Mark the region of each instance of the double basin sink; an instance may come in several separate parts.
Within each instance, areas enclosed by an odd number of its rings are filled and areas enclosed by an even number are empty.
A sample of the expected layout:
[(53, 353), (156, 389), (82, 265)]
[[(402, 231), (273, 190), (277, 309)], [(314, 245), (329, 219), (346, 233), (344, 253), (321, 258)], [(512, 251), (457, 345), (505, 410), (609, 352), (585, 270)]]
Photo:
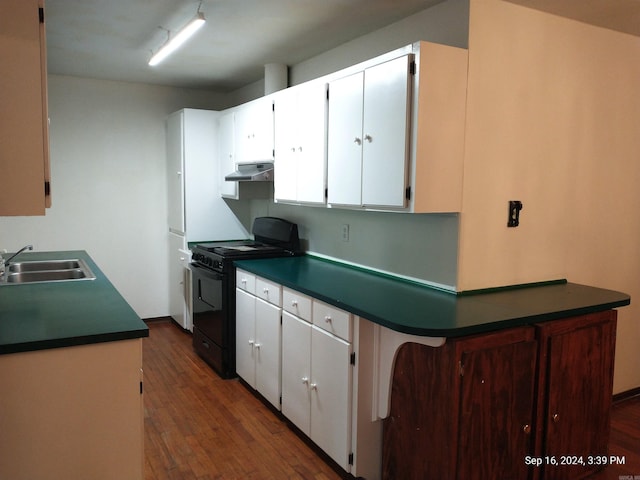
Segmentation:
[(0, 276), (0, 285), (21, 284), (86, 280), (94, 280), (96, 277), (83, 259), (62, 259), (60, 260), (45, 260), (23, 261), (11, 263), (6, 267), (5, 273)]

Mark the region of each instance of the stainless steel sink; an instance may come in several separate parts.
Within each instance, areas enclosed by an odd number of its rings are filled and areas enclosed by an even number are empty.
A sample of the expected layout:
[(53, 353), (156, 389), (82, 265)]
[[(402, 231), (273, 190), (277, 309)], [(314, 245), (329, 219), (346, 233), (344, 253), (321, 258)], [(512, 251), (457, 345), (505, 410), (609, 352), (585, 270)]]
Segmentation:
[(64, 260), (31, 261), (11, 263), (8, 268), (9, 273), (30, 272), (38, 271), (61, 270), (77, 269), (81, 268), (79, 260), (75, 259), (68, 259)]
[(24, 261), (13, 263), (8, 265), (6, 273), (0, 278), (0, 285), (53, 282), (61, 282), (85, 280), (94, 280), (96, 277), (83, 259), (64, 259), (62, 260)]

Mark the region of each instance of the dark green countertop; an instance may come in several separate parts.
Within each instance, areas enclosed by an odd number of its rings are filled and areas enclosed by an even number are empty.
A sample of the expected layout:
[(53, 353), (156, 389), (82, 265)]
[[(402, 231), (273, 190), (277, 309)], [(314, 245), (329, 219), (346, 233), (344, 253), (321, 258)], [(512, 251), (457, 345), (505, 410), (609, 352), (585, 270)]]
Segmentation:
[(85, 251), (62, 251), (58, 252), (25, 252), (13, 261), (40, 260), (74, 258), (83, 258), (96, 276), (95, 280), (8, 285), (0, 285), (0, 354), (12, 353), (130, 339), (148, 336), (148, 328), (118, 292)]
[(624, 293), (562, 281), (462, 295), (444, 291), (415, 283), (310, 256), (236, 261), (237, 267), (328, 303), (396, 331), (421, 336), (454, 337), (535, 323), (621, 307), (630, 304), (630, 297)]

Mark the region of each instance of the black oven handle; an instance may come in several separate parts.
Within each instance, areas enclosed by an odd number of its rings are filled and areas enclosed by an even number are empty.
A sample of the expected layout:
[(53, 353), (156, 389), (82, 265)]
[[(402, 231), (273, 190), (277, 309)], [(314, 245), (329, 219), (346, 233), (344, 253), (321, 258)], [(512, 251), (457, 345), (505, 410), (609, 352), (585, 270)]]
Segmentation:
[(202, 267), (194, 263), (189, 263), (189, 267), (193, 272), (206, 277), (213, 280), (219, 281), (223, 281), (226, 275), (216, 272), (204, 267)]

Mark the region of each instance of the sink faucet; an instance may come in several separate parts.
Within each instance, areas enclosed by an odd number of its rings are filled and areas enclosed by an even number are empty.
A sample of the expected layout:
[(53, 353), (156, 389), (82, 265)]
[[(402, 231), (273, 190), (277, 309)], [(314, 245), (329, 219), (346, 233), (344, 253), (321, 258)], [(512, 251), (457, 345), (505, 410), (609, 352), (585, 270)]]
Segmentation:
[(0, 258), (0, 276), (5, 273), (6, 268), (14, 258), (26, 250), (33, 250), (33, 245), (27, 245), (23, 247), (17, 252), (7, 259), (5, 260), (1, 255)]

